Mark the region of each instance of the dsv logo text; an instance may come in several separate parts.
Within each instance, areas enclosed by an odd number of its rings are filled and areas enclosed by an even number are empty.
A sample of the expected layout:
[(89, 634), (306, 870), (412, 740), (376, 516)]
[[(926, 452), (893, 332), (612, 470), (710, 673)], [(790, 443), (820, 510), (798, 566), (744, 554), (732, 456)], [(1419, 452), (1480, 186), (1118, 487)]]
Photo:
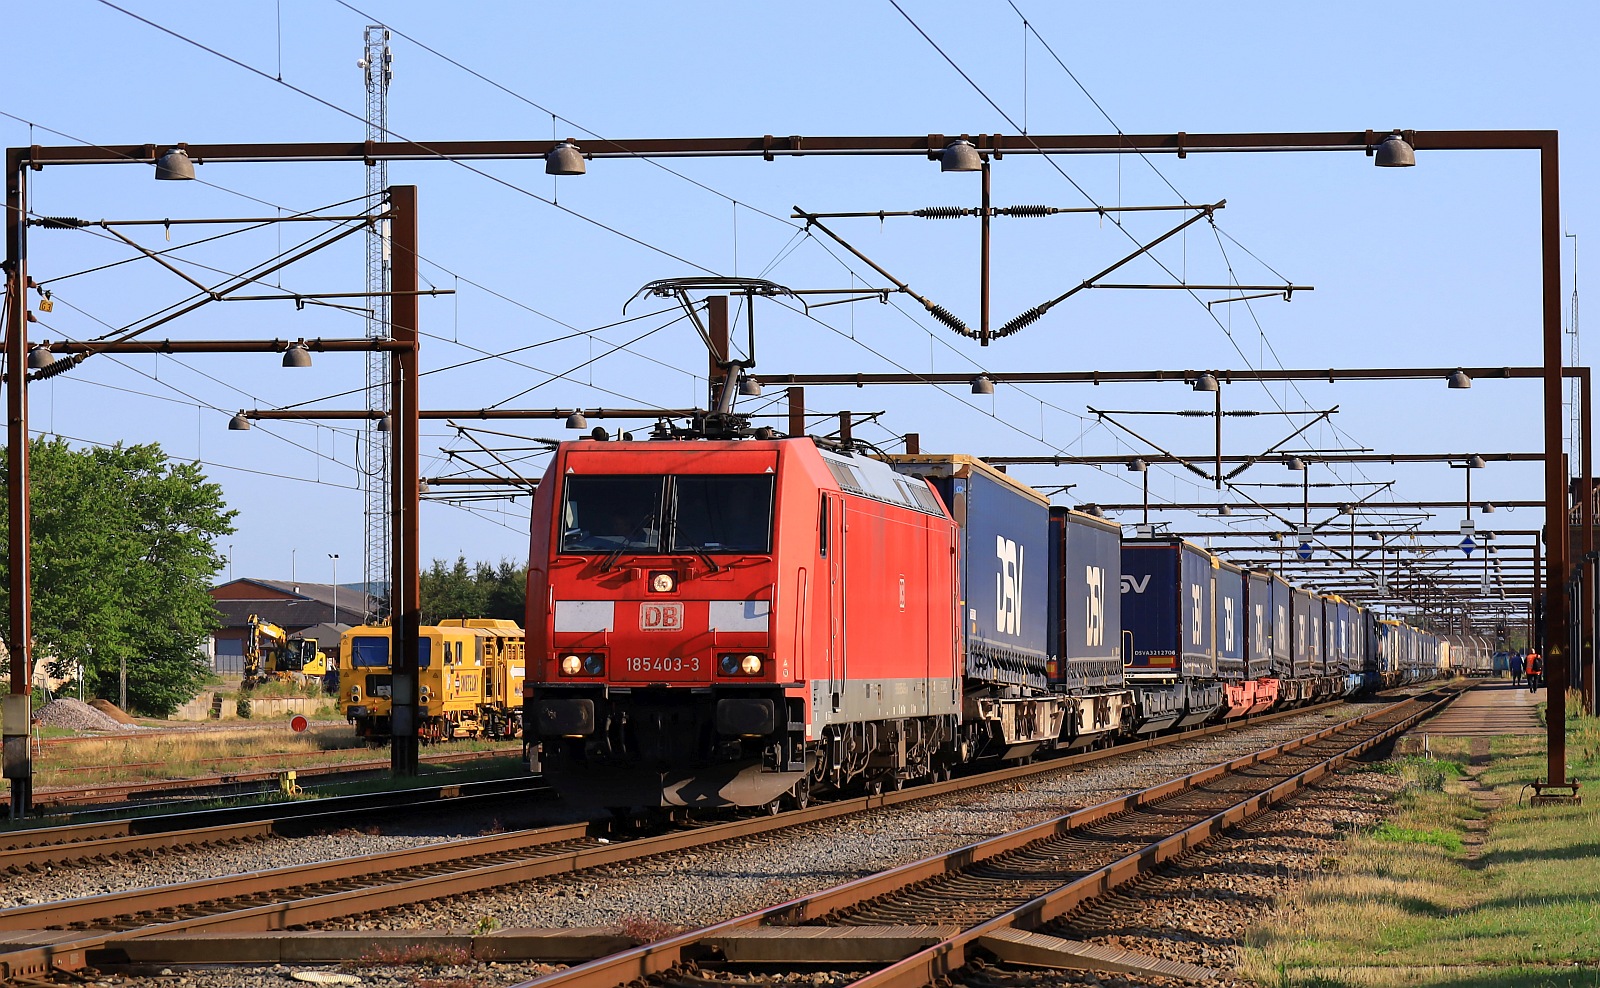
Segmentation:
[(997, 558), (995, 628), (998, 633), (1017, 635), (1022, 626), (1021, 604), (1023, 593), (1023, 564), (1025, 547), (1002, 536), (997, 536), (996, 541)]
[(1089, 565), (1085, 567), (1086, 587), (1086, 619), (1085, 628), (1086, 646), (1091, 647), (1101, 646), (1104, 642), (1104, 611), (1105, 571), (1103, 567)]

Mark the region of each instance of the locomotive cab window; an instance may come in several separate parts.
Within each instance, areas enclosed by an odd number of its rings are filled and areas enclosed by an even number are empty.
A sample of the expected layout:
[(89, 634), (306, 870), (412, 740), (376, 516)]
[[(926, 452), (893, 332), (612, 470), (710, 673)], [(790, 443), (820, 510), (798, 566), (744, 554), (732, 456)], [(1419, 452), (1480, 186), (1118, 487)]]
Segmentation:
[(672, 552), (739, 553), (766, 553), (771, 551), (773, 476), (768, 475), (744, 475), (680, 476), (673, 478), (673, 524), (671, 546)]
[(607, 553), (621, 551), (640, 553), (659, 553), (664, 478), (657, 476), (574, 477), (567, 478), (562, 516), (561, 551), (572, 553)]
[(389, 637), (367, 636), (358, 636), (352, 639), (350, 659), (352, 667), (387, 667), (389, 663)]

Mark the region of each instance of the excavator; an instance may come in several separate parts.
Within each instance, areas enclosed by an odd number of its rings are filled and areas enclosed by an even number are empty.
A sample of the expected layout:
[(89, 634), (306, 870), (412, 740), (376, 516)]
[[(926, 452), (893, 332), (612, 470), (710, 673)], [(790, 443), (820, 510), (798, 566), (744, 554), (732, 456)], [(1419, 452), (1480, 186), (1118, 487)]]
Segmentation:
[(328, 672), (327, 656), (317, 648), (317, 642), (311, 639), (291, 638), (285, 629), (252, 613), (247, 619), (248, 633), (245, 642), (243, 685), (247, 688), (273, 680), (322, 681)]

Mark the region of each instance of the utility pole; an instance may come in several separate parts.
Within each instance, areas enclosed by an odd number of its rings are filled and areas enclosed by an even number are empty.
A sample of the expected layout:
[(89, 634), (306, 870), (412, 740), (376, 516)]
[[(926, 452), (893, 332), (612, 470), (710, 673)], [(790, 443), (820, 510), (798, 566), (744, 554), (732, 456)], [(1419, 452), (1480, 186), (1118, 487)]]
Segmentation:
[[(362, 480), (365, 497), (364, 576), (369, 603), (368, 623), (376, 623), (393, 611), (393, 586), (386, 594), (372, 591), (389, 577), (390, 547), (390, 434), (377, 416), (387, 411), (390, 389), (390, 355), (375, 350), (367, 355), (365, 384), (369, 416), (363, 425)], [(357, 65), (364, 70), (366, 97), (365, 133), (367, 142), (387, 142), (387, 90), (392, 78), (392, 54), (388, 45), (389, 31), (381, 25), (367, 25), (364, 35), (364, 56)], [(387, 221), (371, 220), (366, 236), (366, 289), (369, 307), (365, 333), (368, 338), (390, 337), (390, 265)], [(387, 185), (387, 159), (379, 158), (367, 160), (365, 211), (374, 217), (384, 210)]]

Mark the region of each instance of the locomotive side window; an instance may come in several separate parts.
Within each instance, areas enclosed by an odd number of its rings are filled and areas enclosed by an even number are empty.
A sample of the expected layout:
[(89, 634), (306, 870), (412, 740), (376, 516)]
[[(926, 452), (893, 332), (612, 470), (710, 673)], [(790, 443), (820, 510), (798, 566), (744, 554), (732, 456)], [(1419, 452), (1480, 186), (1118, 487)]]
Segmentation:
[(698, 476), (679, 476), (674, 478), (674, 520), (671, 545), (672, 552), (741, 553), (749, 552), (762, 553), (771, 552), (773, 477), (768, 474), (748, 476), (728, 475)]
[(664, 479), (658, 476), (574, 477), (566, 479), (562, 521), (561, 551), (579, 553), (613, 552), (621, 550), (644, 553), (660, 552), (660, 522)]

